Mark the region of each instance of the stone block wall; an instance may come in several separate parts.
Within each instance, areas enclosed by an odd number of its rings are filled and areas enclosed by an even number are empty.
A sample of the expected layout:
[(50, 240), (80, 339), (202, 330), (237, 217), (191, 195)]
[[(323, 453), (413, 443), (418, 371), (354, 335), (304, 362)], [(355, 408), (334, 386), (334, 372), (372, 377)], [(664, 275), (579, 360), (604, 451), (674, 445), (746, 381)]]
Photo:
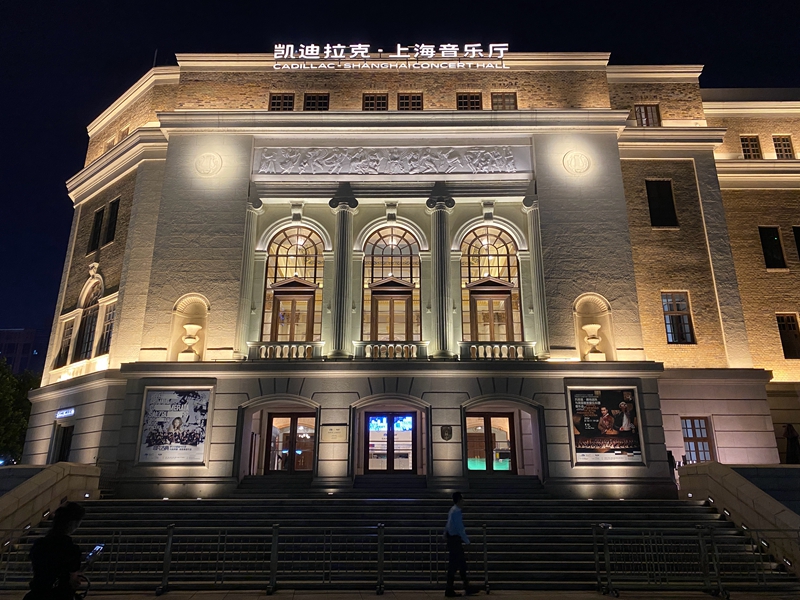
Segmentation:
[(796, 159), (800, 157), (800, 117), (793, 118), (786, 115), (777, 115), (769, 117), (720, 116), (710, 115), (707, 120), (709, 127), (726, 128), (723, 144), (715, 150), (715, 157), (726, 159), (742, 159), (742, 152), (740, 136), (745, 135), (758, 135), (763, 157), (767, 159), (774, 159), (776, 155), (772, 135), (791, 135)]
[(635, 104), (658, 104), (661, 120), (700, 120), (704, 119), (703, 105), (698, 82), (685, 83), (675, 82), (643, 83), (609, 83), (610, 106), (614, 109), (622, 109), (631, 111), (630, 119), (635, 119), (633, 108)]
[[(663, 362), (666, 367), (726, 367), (727, 363), (703, 222), (693, 162), (689, 160), (622, 160), (622, 167), (638, 297), (647, 359)], [(669, 344), (667, 340), (661, 297), (661, 291), (688, 291), (696, 344)], [(679, 228), (652, 228), (646, 189), (646, 179), (666, 179), (671, 180)]]
[[(792, 227), (800, 225), (800, 191), (788, 189), (780, 190), (741, 190), (723, 189), (722, 193), (727, 218), (731, 244), (754, 366), (771, 370), (775, 381), (800, 381), (800, 359), (785, 359), (775, 313), (800, 313), (800, 259)], [(787, 270), (766, 270), (758, 226), (776, 226), (780, 228)]]

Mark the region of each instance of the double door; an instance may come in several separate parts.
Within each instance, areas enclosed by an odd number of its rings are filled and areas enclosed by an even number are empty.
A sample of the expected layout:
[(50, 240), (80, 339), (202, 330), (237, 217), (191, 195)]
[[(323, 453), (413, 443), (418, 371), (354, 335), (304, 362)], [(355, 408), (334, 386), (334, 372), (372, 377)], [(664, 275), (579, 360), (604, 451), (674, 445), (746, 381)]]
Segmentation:
[(270, 414), (268, 424), (269, 446), (267, 456), (268, 470), (274, 472), (284, 472), (288, 473), (303, 472), (309, 472), (313, 469), (315, 450), (316, 426), (316, 418), (314, 414), (292, 414)]
[(513, 414), (501, 413), (473, 413), (466, 416), (467, 446), (467, 466), (469, 471), (482, 471), (516, 473), (516, 463)]
[(382, 412), (380, 413), (365, 413), (365, 436), (366, 442), (365, 473), (416, 473), (416, 413), (394, 413)]

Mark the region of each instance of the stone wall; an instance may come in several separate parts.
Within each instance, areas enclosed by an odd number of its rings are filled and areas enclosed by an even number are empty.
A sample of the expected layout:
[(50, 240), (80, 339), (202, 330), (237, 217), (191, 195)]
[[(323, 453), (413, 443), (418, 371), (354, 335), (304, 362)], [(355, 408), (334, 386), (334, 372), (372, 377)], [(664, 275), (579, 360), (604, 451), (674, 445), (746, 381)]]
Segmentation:
[(704, 119), (703, 106), (698, 82), (685, 83), (673, 82), (664, 83), (609, 83), (609, 92), (611, 108), (616, 109), (623, 109), (631, 111), (630, 119), (634, 119), (633, 108), (635, 104), (658, 104), (661, 119), (690, 120), (699, 120)]
[(791, 135), (794, 148), (795, 158), (800, 157), (800, 118), (796, 117), (792, 118), (787, 115), (767, 116), (750, 116), (746, 117), (738, 116), (722, 116), (712, 115), (707, 118), (708, 127), (726, 128), (723, 144), (715, 150), (715, 154), (718, 158), (737, 159), (742, 158), (742, 151), (740, 139), (740, 135), (758, 135), (763, 157), (767, 159), (772, 159), (776, 157), (772, 135)]
[[(727, 363), (705, 234), (693, 162), (689, 160), (623, 160), (622, 165), (638, 297), (647, 359), (663, 362), (666, 367), (726, 367)], [(696, 344), (668, 344), (661, 298), (661, 291), (688, 291)], [(669, 179), (672, 183), (674, 201), (679, 224), (679, 228), (652, 228), (645, 185), (646, 179)]]

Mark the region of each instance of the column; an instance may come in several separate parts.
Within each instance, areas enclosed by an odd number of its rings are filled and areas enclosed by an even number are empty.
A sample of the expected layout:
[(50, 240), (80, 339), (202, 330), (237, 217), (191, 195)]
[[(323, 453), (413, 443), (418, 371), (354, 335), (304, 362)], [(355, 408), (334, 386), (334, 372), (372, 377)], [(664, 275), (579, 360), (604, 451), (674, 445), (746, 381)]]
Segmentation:
[(261, 199), (256, 198), (248, 202), (245, 222), (243, 256), (238, 315), (236, 327), (236, 341), (235, 356), (239, 358), (248, 358), (247, 338), (252, 310), (252, 300), (254, 273), (254, 255), (257, 230), (257, 217), (265, 211)]
[(540, 214), (535, 180), (533, 180), (523, 200), (523, 210), (527, 215), (528, 219), (529, 241), (532, 275), (531, 281), (532, 289), (531, 305), (533, 309), (532, 321), (536, 357), (542, 359), (549, 358), (550, 353), (545, 286), (543, 254), (542, 248)]
[(334, 252), (334, 270), (335, 274), (331, 313), (332, 321), (332, 343), (329, 358), (346, 358), (351, 356), (352, 341), (350, 337), (351, 294), (353, 231), (353, 218), (358, 205), (349, 183), (340, 183), (336, 193), (329, 203), (336, 216), (336, 238)]
[(433, 334), (433, 358), (451, 358), (455, 355), (450, 346), (452, 326), (452, 298), (450, 290), (450, 231), (449, 216), (455, 204), (454, 200), (449, 194), (443, 182), (437, 182), (434, 187), (431, 197), (427, 200), (426, 205), (431, 216), (431, 270), (432, 278), (431, 295)]

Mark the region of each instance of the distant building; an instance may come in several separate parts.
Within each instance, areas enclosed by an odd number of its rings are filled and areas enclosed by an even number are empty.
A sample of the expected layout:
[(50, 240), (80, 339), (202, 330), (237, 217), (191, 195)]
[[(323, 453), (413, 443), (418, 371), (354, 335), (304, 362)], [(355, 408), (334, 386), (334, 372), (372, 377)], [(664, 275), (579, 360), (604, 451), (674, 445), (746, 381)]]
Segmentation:
[(678, 460), (750, 464), (778, 464), (783, 423), (800, 422), (800, 159), (800, 103), (795, 92), (701, 90), (699, 66), (610, 66), (604, 53), (509, 53), (498, 47), (399, 49), (391, 56), (353, 47), (343, 58), (313, 56), (312, 45), (269, 54), (178, 55), (179, 66), (153, 68), (90, 125), (86, 166), (67, 183), (75, 214), (42, 388), (31, 393), (33, 408), (24, 461), (39, 464), (60, 459), (102, 464), (104, 476), (123, 493), (171, 497), (225, 495), (244, 475), (306, 474), (315, 486), (348, 487), (359, 476), (383, 486), (390, 475), (415, 474), (431, 487), (467, 484), (472, 477), (539, 476), (553, 495), (609, 497), (675, 496), (668, 451)]
[(19, 374), (27, 370), (38, 373), (42, 373), (44, 365), (48, 341), (48, 333), (32, 329), (0, 329), (0, 360), (5, 360), (11, 367), (13, 373)]

